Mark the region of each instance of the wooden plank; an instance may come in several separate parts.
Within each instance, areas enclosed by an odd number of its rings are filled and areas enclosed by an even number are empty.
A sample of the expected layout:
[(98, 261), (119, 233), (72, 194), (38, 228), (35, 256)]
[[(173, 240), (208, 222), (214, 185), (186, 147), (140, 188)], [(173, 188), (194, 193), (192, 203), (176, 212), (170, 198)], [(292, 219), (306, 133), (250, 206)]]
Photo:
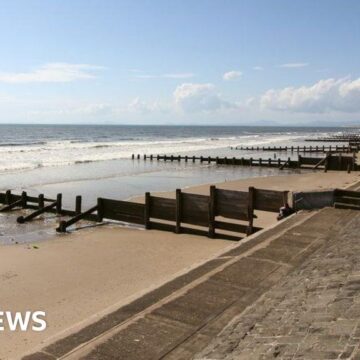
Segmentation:
[(101, 199), (102, 205), (101, 204), (103, 218), (120, 221), (132, 223), (140, 224), (144, 225), (145, 221), (144, 222), (144, 217), (145, 205), (137, 203), (126, 201), (107, 199)]
[(234, 219), (243, 220), (248, 220), (249, 218), (248, 210), (249, 196), (248, 192), (237, 191), (218, 189), (216, 189), (216, 216), (221, 216)]
[(149, 192), (146, 192), (145, 195), (145, 202), (144, 215), (144, 219), (145, 229), (150, 229), (150, 212), (151, 200), (151, 196)]
[(249, 199), (248, 204), (248, 205), (249, 225), (247, 235), (249, 235), (253, 233), (254, 232), (254, 228), (253, 224), (254, 220), (254, 210), (255, 192), (255, 188), (251, 186), (248, 190)]
[(315, 165), (313, 166), (317, 165), (320, 159), (318, 158), (310, 157), (306, 157), (302, 156), (301, 159), (301, 163), (304, 165)]
[(210, 190), (209, 209), (209, 237), (213, 238), (215, 235), (215, 221), (216, 201), (216, 188), (213, 184), (211, 187), (210, 185)]
[(71, 219), (67, 221), (61, 221), (59, 225), (56, 229), (57, 232), (66, 232), (67, 227), (68, 227), (83, 219), (86, 219), (87, 217), (92, 215), (92, 213), (98, 210), (99, 202), (98, 200), (98, 205), (95, 206), (91, 208), (83, 213), (77, 215)]
[(180, 233), (181, 231), (181, 216), (182, 212), (181, 189), (176, 189), (176, 202), (175, 219), (176, 223), (175, 230), (176, 233)]
[(334, 196), (338, 197), (345, 196), (351, 197), (360, 198), (360, 191), (355, 191), (339, 189), (335, 189), (334, 192)]
[(174, 232), (175, 230), (175, 225), (164, 223), (157, 222), (151, 221), (150, 221), (149, 225), (152, 230), (156, 230), (167, 231)]
[(181, 221), (185, 223), (202, 226), (209, 226), (209, 196), (195, 194), (181, 193)]
[(150, 201), (150, 218), (154, 218), (166, 220), (171, 221), (175, 221), (175, 217), (176, 201), (175, 199), (161, 198), (162, 197), (151, 196)]
[[(22, 224), (33, 219), (49, 210), (57, 207), (58, 202), (56, 201), (46, 206), (41, 208), (26, 216), (20, 216), (17, 218), (17, 222)], [(58, 209), (56, 209), (56, 210), (58, 214)]]
[(287, 192), (281, 191), (269, 190), (259, 189), (255, 189), (254, 204), (254, 209), (265, 211), (274, 212), (279, 212), (280, 207), (284, 205), (284, 201), (286, 197)]

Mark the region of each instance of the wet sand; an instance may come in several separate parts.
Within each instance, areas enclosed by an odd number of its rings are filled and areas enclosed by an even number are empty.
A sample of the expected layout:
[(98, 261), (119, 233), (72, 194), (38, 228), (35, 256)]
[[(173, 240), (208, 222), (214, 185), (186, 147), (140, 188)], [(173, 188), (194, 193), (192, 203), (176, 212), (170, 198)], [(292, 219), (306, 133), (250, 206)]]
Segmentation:
[[(0, 246), (0, 266), (1, 310), (23, 311), (28, 310), (42, 310), (47, 312), (48, 329), (41, 333), (30, 332), (20, 333), (0, 332), (0, 359), (16, 359), (22, 354), (31, 352), (83, 326), (180, 274), (237, 244), (232, 242), (182, 234), (178, 235), (172, 233), (124, 228), (117, 226), (101, 226), (64, 235), (50, 235), (48, 240), (36, 243), (37, 248), (25, 245)], [(349, 186), (360, 179), (358, 174), (328, 172), (254, 178), (217, 184), (220, 188), (236, 190), (245, 190), (250, 186), (269, 189), (288, 190), (310, 190)], [(276, 213), (259, 214), (258, 224), (262, 225), (275, 223)], [(183, 190), (191, 192), (207, 194), (210, 185), (202, 185)], [(165, 196), (174, 196), (172, 192), (163, 194)]]

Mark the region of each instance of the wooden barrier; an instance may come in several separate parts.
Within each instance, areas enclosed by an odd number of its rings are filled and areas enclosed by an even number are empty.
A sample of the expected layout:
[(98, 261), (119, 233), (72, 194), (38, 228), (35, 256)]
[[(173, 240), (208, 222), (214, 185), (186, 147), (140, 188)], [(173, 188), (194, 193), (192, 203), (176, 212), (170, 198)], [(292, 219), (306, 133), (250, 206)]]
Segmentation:
[(102, 221), (103, 218), (113, 220), (143, 225), (145, 224), (144, 217), (144, 209), (145, 205), (137, 203), (126, 201), (98, 198), (98, 211), (99, 221)]
[[(31, 220), (46, 212), (50, 212), (73, 217), (60, 223), (56, 230), (65, 233), (68, 227), (83, 219), (101, 222), (105, 219), (113, 220), (145, 226), (146, 229), (155, 229), (173, 231), (177, 233), (188, 232), (216, 237), (216, 230), (223, 230), (234, 233), (239, 233), (248, 235), (259, 230), (253, 223), (255, 217), (254, 210), (278, 212), (279, 208), (286, 202), (285, 197), (286, 192), (257, 189), (250, 187), (248, 192), (219, 189), (214, 186), (210, 186), (210, 196), (197, 194), (183, 193), (180, 189), (176, 189), (176, 198), (172, 199), (153, 196), (149, 193), (145, 193), (145, 204), (127, 201), (99, 198), (96, 205), (81, 213), (81, 196), (76, 196), (75, 211), (62, 209), (62, 195), (58, 194), (56, 200), (47, 199), (41, 194), (37, 197), (29, 197), (24, 191), (21, 196), (15, 195), (10, 192), (0, 194), (0, 201), (9, 203), (2, 209), (8, 210), (18, 206), (25, 208), (35, 209), (35, 211), (26, 216), (19, 216), (17, 222), (23, 223)], [(239, 240), (239, 238), (232, 235), (221, 234), (222, 237)], [(47, 206), (44, 202), (50, 202)], [(225, 219), (231, 219), (230, 223)], [(197, 228), (207, 228), (202, 230)]]
[(334, 207), (336, 208), (345, 209), (360, 210), (360, 192), (358, 191), (354, 191), (339, 189), (335, 189), (334, 192)]
[(42, 214), (46, 212), (49, 212), (50, 210), (55, 208), (57, 213), (59, 214), (61, 213), (62, 195), (63, 194), (58, 194), (57, 196), (57, 200), (46, 206), (44, 204), (44, 196), (40, 193), (38, 200), (39, 209), (30, 214), (26, 216), (20, 216), (17, 218), (17, 222), (20, 223), (24, 223), (33, 219)]
[[(186, 163), (190, 157), (194, 163), (197, 159), (201, 163), (206, 161), (208, 164), (213, 163), (220, 165), (245, 166), (254, 166), (271, 167), (278, 168), (285, 164), (289, 168), (298, 168), (298, 161), (289, 159), (285, 160), (281, 159), (273, 159), (269, 158), (265, 159), (259, 158), (260, 159), (248, 158), (238, 158), (234, 157), (230, 158), (210, 157), (196, 156), (188, 157), (190, 156), (170, 155), (146, 155), (146, 154), (142, 156), (144, 160), (151, 158), (155, 159), (158, 161), (168, 161), (172, 162), (176, 160), (177, 161), (185, 160)], [(133, 153), (132, 159), (135, 159), (135, 155)], [(138, 155), (136, 159), (140, 159), (140, 155)]]
[(288, 191), (277, 191), (273, 190), (255, 189), (254, 194), (254, 209), (271, 212), (278, 212), (280, 208), (285, 205), (288, 201)]
[(300, 152), (317, 153), (340, 152), (351, 152), (352, 150), (350, 146), (346, 145), (324, 146), (266, 146), (261, 147), (249, 146), (243, 146), (229, 147), (233, 150), (254, 151), (289, 152), (295, 152), (299, 153)]
[[(210, 196), (194, 194), (184, 193), (179, 189), (176, 192), (176, 199), (163, 198), (155, 196), (151, 196), (150, 193), (146, 193), (145, 200), (145, 207), (148, 211), (144, 221), (147, 228), (174, 231), (178, 233), (183, 232), (185, 228), (183, 224), (205, 227), (208, 228), (208, 237), (214, 237), (217, 229), (241, 233), (248, 235), (261, 229), (254, 226), (253, 223), (255, 217), (254, 210), (278, 212), (280, 207), (284, 205), (287, 201), (287, 192), (257, 189), (250, 187), (248, 192), (218, 189), (214, 186), (210, 186)], [(223, 221), (227, 218), (239, 221), (245, 221), (246, 224)]]

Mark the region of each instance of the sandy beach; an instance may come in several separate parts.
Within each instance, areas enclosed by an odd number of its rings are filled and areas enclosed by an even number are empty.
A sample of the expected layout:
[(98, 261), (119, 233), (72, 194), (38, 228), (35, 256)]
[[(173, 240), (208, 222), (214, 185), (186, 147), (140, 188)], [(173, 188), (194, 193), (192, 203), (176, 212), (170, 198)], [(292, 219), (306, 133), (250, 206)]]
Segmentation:
[[(154, 231), (147, 231), (117, 226), (102, 226), (94, 228), (90, 228), (64, 235), (49, 235), (48, 239), (36, 243), (37, 248), (26, 245), (0, 246), (0, 278), (2, 310), (22, 311), (29, 310), (42, 310), (47, 312), (47, 330), (41, 333), (29, 332), (0, 332), (0, 359), (18, 359), (22, 354), (30, 353), (48, 343), (90, 323), (107, 313), (186, 271), (238, 244), (221, 239), (215, 240), (197, 236)], [(360, 176), (356, 173), (310, 173), (282, 176), (261, 177), (216, 184), (220, 188), (236, 190), (245, 190), (250, 186), (267, 189), (298, 191), (346, 187), (359, 180)], [(266, 226), (276, 223), (276, 213), (259, 214), (256, 224)], [(209, 193), (209, 184), (184, 189), (184, 191), (202, 194)], [(173, 192), (167, 192), (161, 196), (173, 196)]]

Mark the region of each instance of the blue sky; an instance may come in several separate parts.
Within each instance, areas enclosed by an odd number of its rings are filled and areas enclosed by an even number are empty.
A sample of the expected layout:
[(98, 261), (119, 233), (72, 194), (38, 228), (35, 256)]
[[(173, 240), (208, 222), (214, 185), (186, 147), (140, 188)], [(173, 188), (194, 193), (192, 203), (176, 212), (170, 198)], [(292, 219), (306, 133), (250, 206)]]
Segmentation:
[(360, 119), (360, 24), (360, 2), (356, 0), (305, 0), (301, 1), (277, 0), (228, 1), (224, 0), (171, 1), (51, 0), (5, 0), (1, 2), (0, 23), (0, 122), (69, 123), (186, 124), (274, 124), (299, 125), (358, 124)]

